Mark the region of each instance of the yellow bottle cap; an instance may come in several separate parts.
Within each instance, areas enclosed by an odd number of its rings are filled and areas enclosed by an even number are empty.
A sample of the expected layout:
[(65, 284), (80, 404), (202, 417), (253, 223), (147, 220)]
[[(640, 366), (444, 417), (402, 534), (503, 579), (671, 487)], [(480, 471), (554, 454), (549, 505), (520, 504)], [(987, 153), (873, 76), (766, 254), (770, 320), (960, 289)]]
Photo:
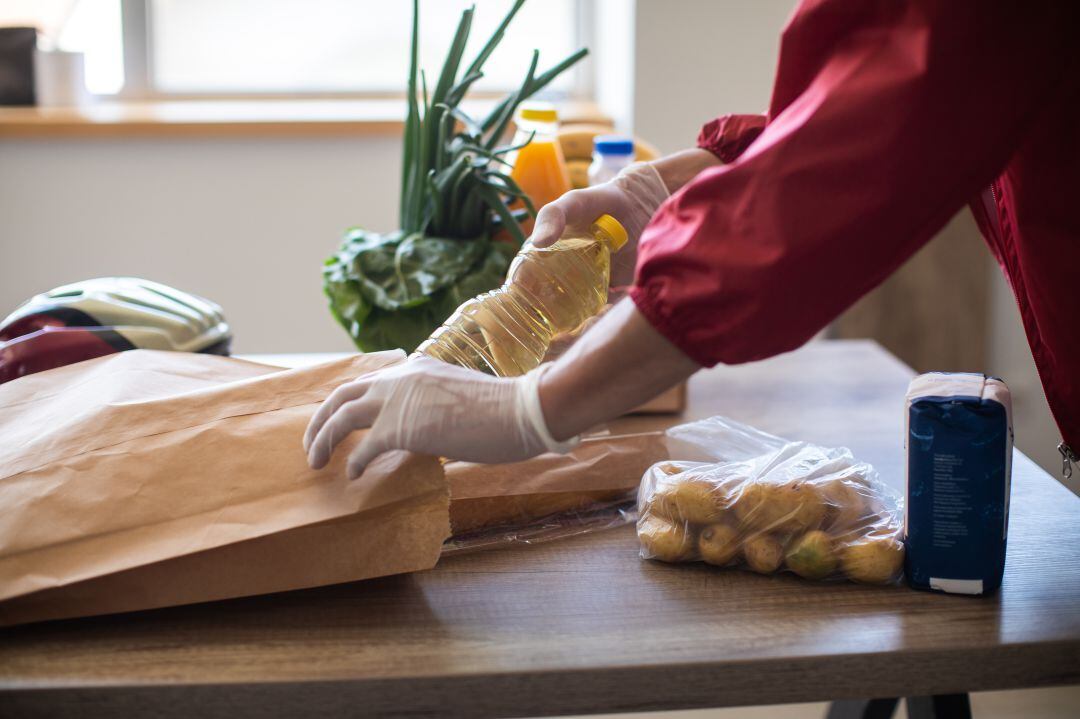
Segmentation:
[(541, 104), (535, 104), (521, 107), (518, 113), (519, 118), (523, 120), (539, 122), (557, 122), (558, 118), (558, 114), (553, 106)]
[(628, 240), (628, 236), (626, 231), (622, 224), (611, 215), (605, 214), (596, 219), (591, 228), (591, 232), (597, 240), (603, 241), (607, 241), (610, 245), (612, 252), (616, 252), (622, 248)]

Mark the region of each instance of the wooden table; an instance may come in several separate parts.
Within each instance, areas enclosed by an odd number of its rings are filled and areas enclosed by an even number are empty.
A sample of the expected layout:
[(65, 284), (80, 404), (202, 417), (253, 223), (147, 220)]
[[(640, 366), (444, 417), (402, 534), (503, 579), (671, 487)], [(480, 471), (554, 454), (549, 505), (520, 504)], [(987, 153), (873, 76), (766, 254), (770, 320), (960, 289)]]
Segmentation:
[[(544, 544), (449, 557), (430, 572), (264, 597), (0, 631), (0, 716), (32, 716), (58, 712), (132, 716), (137, 711), (155, 716), (509, 716), (625, 711), (931, 694), (1080, 683), (1080, 501), (1025, 457), (1016, 455), (1008, 562), (1002, 592), (986, 599), (846, 584), (811, 584), (789, 576), (763, 577), (738, 571), (640, 561), (632, 527)], [(900, 488), (902, 399), (910, 371), (873, 344), (826, 342), (759, 364), (702, 372), (690, 382), (690, 418), (723, 413), (783, 435), (850, 447)], [(657, 418), (629, 418), (626, 425), (657, 423)]]

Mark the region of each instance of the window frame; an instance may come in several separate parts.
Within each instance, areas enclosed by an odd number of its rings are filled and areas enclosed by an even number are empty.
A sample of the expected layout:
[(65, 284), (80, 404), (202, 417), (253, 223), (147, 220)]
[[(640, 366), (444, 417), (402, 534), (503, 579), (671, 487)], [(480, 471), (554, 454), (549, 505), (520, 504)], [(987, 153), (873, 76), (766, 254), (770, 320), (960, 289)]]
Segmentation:
[[(124, 80), (119, 93), (101, 96), (123, 101), (253, 100), (295, 100), (300, 99), (323, 100), (337, 99), (358, 100), (404, 100), (404, 77), (402, 91), (368, 90), (340, 91), (310, 91), (298, 90), (275, 92), (258, 91), (244, 92), (231, 91), (181, 92), (162, 91), (153, 85), (153, 54), (151, 44), (153, 19), (151, 0), (120, 0), (121, 10)], [(579, 101), (593, 98), (594, 84), (591, 61), (587, 58), (578, 65), (571, 88), (558, 98)], [(593, 33), (594, 23), (594, 3), (587, 0), (573, 0), (576, 23), (574, 34), (576, 46), (586, 46)], [(470, 99), (493, 100), (505, 96), (506, 90), (470, 91)]]

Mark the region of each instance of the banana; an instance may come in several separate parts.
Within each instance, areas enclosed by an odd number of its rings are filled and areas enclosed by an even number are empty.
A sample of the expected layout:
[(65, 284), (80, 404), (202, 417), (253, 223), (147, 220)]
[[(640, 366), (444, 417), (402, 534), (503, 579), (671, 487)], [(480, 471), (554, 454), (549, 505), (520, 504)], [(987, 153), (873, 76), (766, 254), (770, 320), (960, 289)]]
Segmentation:
[[(595, 124), (572, 124), (562, 127), (558, 132), (558, 137), (564, 157), (569, 167), (570, 163), (576, 160), (591, 161), (593, 146), (593, 140), (597, 135), (610, 134), (614, 133), (614, 129), (610, 126)], [(635, 159), (639, 161), (649, 161), (657, 158), (659, 154), (656, 148), (649, 143), (639, 138), (634, 138)], [(574, 182), (575, 188), (578, 182)]]
[(566, 164), (572, 187), (575, 189), (581, 189), (589, 186), (588, 169), (591, 164), (589, 160), (583, 159), (574, 159), (572, 160), (567, 160)]
[(563, 153), (566, 160), (590, 160), (592, 154), (594, 136), (613, 133), (613, 129), (609, 126), (590, 124), (574, 124), (559, 129), (558, 136)]
[(657, 148), (651, 144), (639, 138), (634, 137), (635, 161), (646, 162), (651, 161), (661, 157)]

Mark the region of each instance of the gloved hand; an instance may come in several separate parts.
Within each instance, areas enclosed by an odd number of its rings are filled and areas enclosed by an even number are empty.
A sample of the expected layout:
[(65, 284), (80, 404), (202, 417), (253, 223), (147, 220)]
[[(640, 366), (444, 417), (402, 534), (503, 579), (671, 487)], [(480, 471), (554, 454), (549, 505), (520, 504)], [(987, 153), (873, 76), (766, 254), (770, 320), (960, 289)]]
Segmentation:
[(567, 230), (587, 232), (591, 224), (601, 215), (610, 214), (622, 224), (628, 235), (628, 242), (612, 259), (611, 285), (617, 287), (628, 285), (632, 282), (636, 259), (638, 241), (644, 229), (658, 208), (670, 195), (659, 173), (651, 163), (636, 163), (624, 169), (614, 179), (596, 186), (568, 192), (558, 199), (546, 205), (539, 211), (530, 242), (539, 247), (550, 245), (559, 239)]
[(362, 376), (336, 389), (318, 409), (305, 432), (304, 447), (311, 467), (318, 470), (327, 464), (336, 446), (354, 430), (371, 428), (350, 457), (346, 467), (350, 480), (359, 477), (368, 463), (383, 452), (398, 449), (468, 461), (494, 463), (523, 460), (546, 451), (565, 452), (577, 444), (577, 438), (557, 443), (550, 435), (542, 413), (538, 391), (539, 379), (548, 366), (544, 365), (521, 377), (498, 378), (418, 355), (401, 364)]

